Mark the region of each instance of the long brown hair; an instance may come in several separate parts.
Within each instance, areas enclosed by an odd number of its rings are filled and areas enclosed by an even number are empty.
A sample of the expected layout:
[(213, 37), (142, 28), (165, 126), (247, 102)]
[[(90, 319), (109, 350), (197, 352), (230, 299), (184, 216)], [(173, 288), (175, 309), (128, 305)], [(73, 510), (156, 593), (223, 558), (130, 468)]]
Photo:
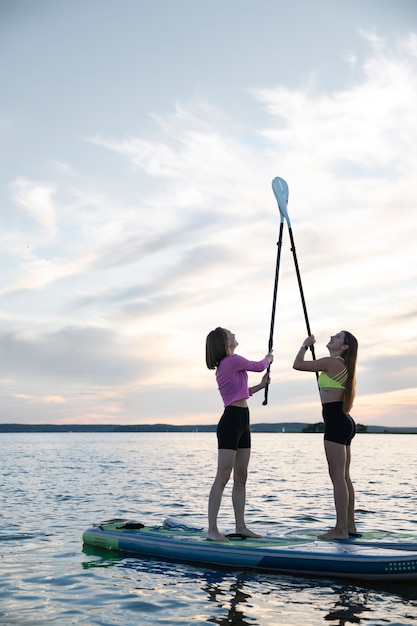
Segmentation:
[(349, 331), (343, 331), (344, 335), (344, 343), (348, 345), (348, 347), (342, 355), (346, 365), (348, 373), (343, 401), (343, 410), (348, 413), (352, 409), (356, 388), (356, 365), (358, 349), (358, 341)]
[(224, 328), (218, 327), (209, 333), (206, 339), (206, 362), (208, 369), (215, 369), (223, 358), (227, 355), (227, 334)]

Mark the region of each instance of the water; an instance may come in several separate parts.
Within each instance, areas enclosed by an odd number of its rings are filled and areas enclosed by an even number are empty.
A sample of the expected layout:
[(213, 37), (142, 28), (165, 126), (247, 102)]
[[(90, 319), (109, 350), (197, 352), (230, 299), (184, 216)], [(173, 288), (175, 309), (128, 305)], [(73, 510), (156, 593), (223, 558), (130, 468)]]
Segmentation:
[[(82, 547), (81, 534), (91, 523), (115, 517), (126, 517), (159, 525), (167, 515), (184, 516), (205, 524), (208, 493), (214, 476), (217, 453), (214, 433), (84, 433), (36, 434), (2, 434), (0, 442), (1, 489), (0, 498), (0, 625), (4, 625), (151, 626), (156, 624), (177, 625), (302, 626), (360, 624), (368, 626), (405, 626), (417, 623), (417, 583), (384, 584), (260, 574), (162, 562), (150, 559), (119, 558), (112, 554), (101, 555)], [(248, 486), (247, 521), (254, 529), (271, 532), (290, 526), (312, 526), (325, 529), (334, 523), (332, 495), (324, 459), (321, 434), (254, 434)], [(357, 520), (360, 530), (384, 529), (417, 533), (416, 511), (417, 435), (358, 435), (354, 441), (352, 473), (357, 493)], [(233, 530), (231, 489), (227, 486), (220, 515), (220, 529)]]

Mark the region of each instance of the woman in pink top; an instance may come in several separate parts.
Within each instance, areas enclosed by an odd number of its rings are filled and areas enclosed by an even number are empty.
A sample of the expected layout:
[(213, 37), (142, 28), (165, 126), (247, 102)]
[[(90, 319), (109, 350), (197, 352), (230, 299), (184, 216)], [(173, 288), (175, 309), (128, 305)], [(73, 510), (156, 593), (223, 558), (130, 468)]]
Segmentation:
[(208, 528), (207, 539), (214, 541), (227, 541), (226, 537), (219, 532), (217, 525), (217, 518), (224, 489), (234, 469), (232, 498), (235, 516), (236, 533), (248, 537), (259, 537), (246, 527), (244, 516), (247, 472), (250, 455), (251, 440), (247, 399), (256, 392), (264, 388), (269, 381), (269, 373), (265, 373), (260, 384), (248, 388), (248, 371), (261, 372), (268, 368), (273, 359), (272, 353), (268, 353), (262, 361), (251, 361), (233, 353), (238, 344), (234, 334), (227, 330), (219, 327), (209, 333), (206, 340), (206, 364), (209, 369), (215, 369), (218, 386), (225, 408), (217, 427), (218, 449), (218, 462), (217, 473), (210, 492), (208, 508)]

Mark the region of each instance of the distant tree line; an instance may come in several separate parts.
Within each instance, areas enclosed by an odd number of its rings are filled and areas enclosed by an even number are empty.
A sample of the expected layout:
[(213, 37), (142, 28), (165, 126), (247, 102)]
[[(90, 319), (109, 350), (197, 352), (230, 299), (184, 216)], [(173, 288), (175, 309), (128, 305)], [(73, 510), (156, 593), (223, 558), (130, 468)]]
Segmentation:
[[(302, 431), (304, 433), (324, 433), (324, 422), (320, 422), (312, 424), (308, 424)], [(367, 433), (368, 431), (368, 427), (364, 425), (360, 424), (357, 424), (356, 427), (357, 433)]]

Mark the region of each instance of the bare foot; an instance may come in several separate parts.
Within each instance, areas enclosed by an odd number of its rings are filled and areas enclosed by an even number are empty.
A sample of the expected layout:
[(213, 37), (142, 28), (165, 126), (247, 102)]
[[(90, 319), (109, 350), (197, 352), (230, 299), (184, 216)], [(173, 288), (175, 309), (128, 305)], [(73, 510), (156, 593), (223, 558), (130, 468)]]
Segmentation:
[(334, 528), (325, 533), (320, 535), (319, 534), (317, 538), (321, 540), (346, 540), (350, 537), (349, 536), (347, 532), (343, 532), (335, 528)]
[(228, 542), (229, 540), (223, 535), (218, 531), (209, 532), (211, 531), (207, 532), (207, 540), (209, 541), (224, 542)]
[(248, 538), (262, 538), (262, 535), (260, 535), (252, 531), (246, 527), (244, 527), (240, 529), (236, 528), (236, 533)]

